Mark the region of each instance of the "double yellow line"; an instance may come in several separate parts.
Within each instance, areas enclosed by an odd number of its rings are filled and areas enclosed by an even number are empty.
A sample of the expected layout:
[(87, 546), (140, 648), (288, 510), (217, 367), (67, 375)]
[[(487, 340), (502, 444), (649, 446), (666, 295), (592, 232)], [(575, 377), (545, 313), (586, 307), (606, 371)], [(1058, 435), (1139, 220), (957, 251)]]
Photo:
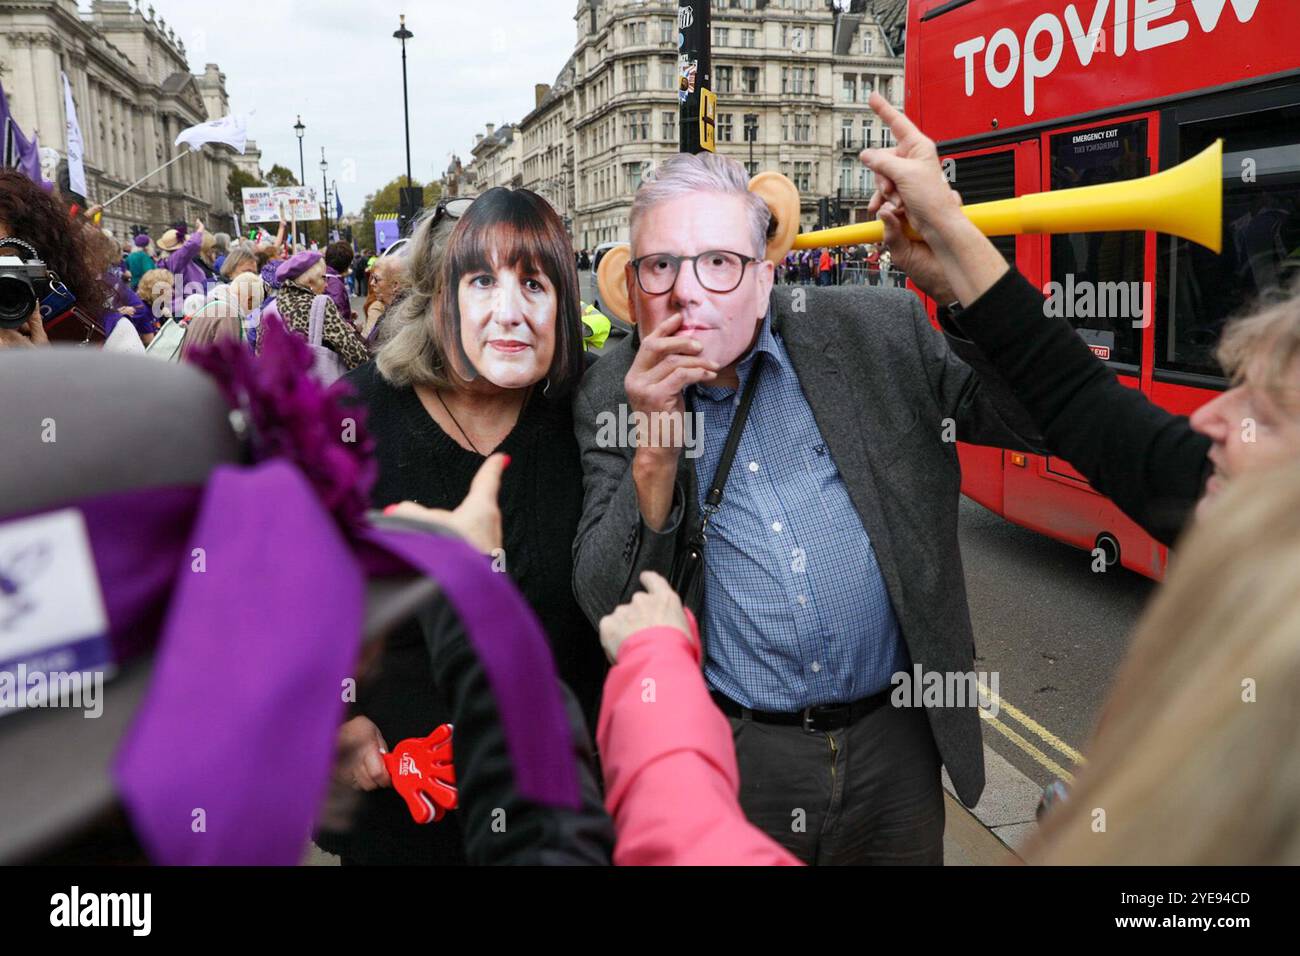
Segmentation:
[[(1085, 760), (1079, 752), (1021, 711), (994, 693), (980, 680), (979, 685), (980, 693), (1001, 712), (1008, 715), (1050, 747), (1066, 757), (1073, 764), (1082, 764)], [(1037, 763), (1050, 771), (1057, 777), (1067, 782), (1073, 782), (1073, 774), (1036, 745), (1006, 724), (981, 709), (980, 714), (984, 720)]]

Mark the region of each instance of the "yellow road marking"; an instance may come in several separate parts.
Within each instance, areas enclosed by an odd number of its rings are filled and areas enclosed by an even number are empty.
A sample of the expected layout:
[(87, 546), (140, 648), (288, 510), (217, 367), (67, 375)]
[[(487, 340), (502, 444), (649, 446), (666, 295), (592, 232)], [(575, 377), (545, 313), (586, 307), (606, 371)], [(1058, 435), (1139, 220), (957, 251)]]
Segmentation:
[(1021, 749), (1038, 763), (1066, 782), (1073, 782), (1073, 775), (1047, 756), (1035, 746), (995, 718), (985, 715), (983, 719), (990, 724), (1015, 745)]
[(1079, 752), (1021, 711), (991, 691), (983, 682), (979, 680), (979, 689), (990, 701), (995, 702), (1000, 710), (1004, 711), (1045, 742), (1077, 764), (1085, 763), (1085, 759)]

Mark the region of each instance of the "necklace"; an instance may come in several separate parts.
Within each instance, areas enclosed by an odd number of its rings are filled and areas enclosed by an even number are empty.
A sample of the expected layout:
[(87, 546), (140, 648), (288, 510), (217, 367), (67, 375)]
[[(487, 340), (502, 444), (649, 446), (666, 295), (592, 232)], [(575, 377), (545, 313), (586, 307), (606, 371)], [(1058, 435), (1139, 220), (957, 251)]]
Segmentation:
[[(439, 390), (435, 388), (433, 391), (439, 403), (455, 425), (462, 436), (473, 451), (481, 457), (487, 457), (481, 452), (470, 438), (465, 430), (443, 399)], [(525, 395), (525, 401), (520, 406), (517, 414), (522, 412), (523, 405), (527, 400), (527, 395)]]
[(435, 396), (464, 438), (466, 442), (475, 453), (482, 456), (482, 454), (470, 438), (443, 399), (439, 390), (434, 389)]

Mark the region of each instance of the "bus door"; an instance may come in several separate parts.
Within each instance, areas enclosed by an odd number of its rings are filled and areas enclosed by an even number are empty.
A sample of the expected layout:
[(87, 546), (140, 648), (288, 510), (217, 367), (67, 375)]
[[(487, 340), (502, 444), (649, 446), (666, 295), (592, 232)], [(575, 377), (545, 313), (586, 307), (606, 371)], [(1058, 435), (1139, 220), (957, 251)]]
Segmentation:
[[(1156, 235), (1150, 232), (1112, 232), (1042, 236), (1042, 280), (1047, 314), (1066, 318), (1093, 351), (1129, 387), (1150, 391), (1154, 325)], [(1164, 559), (1148, 536), (1106, 499), (1092, 489), (1080, 473), (1060, 458), (1009, 454), (1004, 484), (1005, 516), (1025, 526), (1045, 532), (1090, 551), (1103, 539), (1108, 560), (1120, 554), (1125, 565), (1158, 575)], [(1041, 136), (1041, 175), (1046, 190), (1065, 189), (1142, 178), (1155, 169), (1158, 155), (1158, 114), (1152, 113), (1050, 130)]]
[[(941, 158), (945, 176), (967, 205), (1006, 199), (1040, 190), (1040, 170), (1039, 141), (1035, 139), (980, 149), (944, 154)], [(1003, 485), (1004, 449), (958, 443), (958, 452), (963, 475), (962, 492), (999, 515), (1003, 513)], [(1019, 236), (1015, 237), (992, 237), (992, 241), (1008, 262), (1014, 265), (1032, 282), (1040, 285), (1042, 273), (1042, 236)], [(927, 303), (932, 309), (947, 303)]]

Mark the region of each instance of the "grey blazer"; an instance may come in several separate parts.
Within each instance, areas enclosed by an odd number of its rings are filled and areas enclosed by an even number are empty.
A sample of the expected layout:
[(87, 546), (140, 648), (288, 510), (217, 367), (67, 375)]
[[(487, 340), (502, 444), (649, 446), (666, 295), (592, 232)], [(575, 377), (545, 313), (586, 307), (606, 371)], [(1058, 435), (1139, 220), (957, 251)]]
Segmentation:
[[(814, 417), (874, 547), (910, 658), (927, 672), (966, 674), (974, 670), (974, 648), (957, 532), (961, 471), (951, 434), (962, 441), (1032, 451), (1042, 447), (1041, 436), (977, 351), (934, 330), (916, 296), (900, 288), (776, 286), (772, 294), (773, 330), (781, 335)], [(594, 623), (640, 589), (639, 576), (646, 569), (668, 575), (675, 554), (698, 515), (698, 493), (692, 460), (680, 458), (675, 496), (683, 517), (657, 534), (642, 522), (630, 468), (635, 449), (597, 446), (598, 414), (628, 402), (623, 384), (640, 339), (633, 334), (615, 344), (589, 369), (575, 397), (574, 420), (584, 471), (584, 510), (575, 539), (574, 584), (577, 600)], [(974, 807), (984, 787), (981, 728), (975, 707), (927, 708), (938, 750), (963, 803)], [(805, 309), (796, 315), (793, 306), (799, 295), (806, 296)]]

